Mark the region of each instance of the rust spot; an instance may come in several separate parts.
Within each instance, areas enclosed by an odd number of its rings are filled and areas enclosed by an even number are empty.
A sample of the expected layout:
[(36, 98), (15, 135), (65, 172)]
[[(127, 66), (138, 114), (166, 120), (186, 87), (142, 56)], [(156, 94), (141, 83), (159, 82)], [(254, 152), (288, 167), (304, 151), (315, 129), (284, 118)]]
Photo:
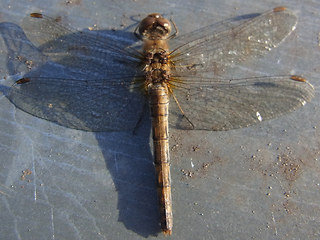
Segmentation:
[(193, 146), (192, 148), (193, 152), (195, 152), (201, 149), (200, 148), (199, 146)]
[(28, 169), (27, 169), (23, 171), (22, 170), (22, 174), (20, 178), (22, 179), (20, 180), (25, 180), (25, 178), (27, 175), (31, 175), (32, 173), (32, 171)]
[[(284, 176), (287, 181), (292, 182), (296, 180), (300, 176), (301, 172), (301, 168), (300, 164), (297, 163), (297, 160), (293, 159), (291, 159), (288, 155), (284, 154), (278, 156), (278, 159), (280, 163), (280, 167), (282, 170)], [(300, 161), (299, 159), (298, 161)]]
[(218, 156), (217, 158), (211, 161), (203, 163), (200, 167), (196, 168), (193, 170), (189, 170), (181, 169), (181, 171), (186, 178), (190, 178), (201, 177), (207, 174), (210, 168), (211, 167), (217, 162), (221, 162), (221, 160)]

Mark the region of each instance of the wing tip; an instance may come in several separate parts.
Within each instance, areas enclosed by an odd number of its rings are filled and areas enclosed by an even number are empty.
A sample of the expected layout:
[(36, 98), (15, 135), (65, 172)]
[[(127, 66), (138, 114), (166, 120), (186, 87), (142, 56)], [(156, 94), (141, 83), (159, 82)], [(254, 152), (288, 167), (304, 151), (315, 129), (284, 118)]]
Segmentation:
[(31, 12), (30, 17), (37, 18), (43, 18), (43, 15), (40, 13), (32, 13)]
[(31, 81), (30, 78), (25, 77), (23, 78), (22, 78), (16, 81), (16, 84), (23, 84)]
[(277, 6), (279, 7), (275, 7), (273, 10), (273, 12), (282, 12), (286, 10), (287, 10), (287, 8), (283, 6)]
[(296, 75), (292, 75), (291, 77), (290, 75), (290, 79), (296, 81), (303, 82), (307, 82), (307, 80), (301, 76)]

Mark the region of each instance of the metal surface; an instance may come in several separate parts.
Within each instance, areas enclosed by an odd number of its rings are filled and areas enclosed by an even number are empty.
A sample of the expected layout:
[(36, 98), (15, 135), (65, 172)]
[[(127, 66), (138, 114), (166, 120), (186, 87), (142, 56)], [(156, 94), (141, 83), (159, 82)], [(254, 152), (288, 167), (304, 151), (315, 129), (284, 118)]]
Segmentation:
[[(9, 171), (2, 172), (2, 181), (5, 212), (12, 216), (25, 216), (15, 224), (21, 233), (25, 229), (33, 234), (33, 239), (41, 234), (58, 237), (59, 232), (68, 232), (69, 236), (60, 235), (59, 239), (85, 238), (99, 232), (94, 238), (100, 239), (107, 238), (119, 239), (128, 238), (140, 238), (157, 232), (157, 223), (152, 220), (157, 215), (152, 204), (155, 198), (153, 171), (148, 145), (149, 139), (145, 137), (145, 130), (151, 128), (146, 125), (134, 136), (126, 133), (98, 134), (87, 133), (63, 128), (29, 116), (13, 108), (9, 103), (4, 103), (2, 110), (8, 109), (9, 114), (3, 113), (6, 125), (2, 129), (2, 151), (7, 154), (2, 163)], [(173, 179), (176, 185), (173, 192), (176, 204), (176, 215), (180, 216), (176, 224), (177, 232), (173, 235), (177, 240), (198, 237), (217, 239), (239, 236), (239, 232), (246, 232), (243, 238), (252, 236), (261, 237), (275, 234), (279, 236), (290, 232), (280, 220), (288, 222), (288, 229), (294, 221), (298, 227), (294, 233), (311, 233), (312, 223), (302, 230), (300, 218), (306, 221), (316, 215), (317, 163), (317, 127), (318, 112), (316, 95), (315, 103), (294, 115), (270, 122), (257, 127), (216, 134), (172, 131), (172, 140), (173, 158), (175, 159)], [(278, 53), (264, 59), (263, 66), (255, 70), (271, 75), (282, 73), (274, 69), (274, 59), (281, 59), (279, 67), (286, 74), (293, 69), (299, 74), (301, 73), (317, 87), (316, 76), (317, 68), (308, 62), (316, 58), (316, 52), (309, 45), (317, 47), (316, 37), (307, 37), (309, 33), (318, 36), (312, 27), (306, 27), (299, 33), (300, 39), (292, 37), (294, 44), (288, 44)], [(298, 15), (304, 26), (313, 26), (317, 21), (310, 21), (309, 16), (317, 19), (311, 3), (305, 3)], [(305, 214), (303, 202), (305, 195), (301, 193), (301, 186), (307, 186), (316, 211)], [(173, 15), (178, 26), (183, 26), (175, 16), (190, 11), (190, 5), (186, 4)], [(228, 16), (235, 16), (250, 12), (247, 6), (242, 6), (241, 10), (228, 12)], [(24, 176), (31, 182), (20, 180), (21, 170), (31, 169), (33, 174)], [(157, 8), (145, 6), (146, 12), (165, 10), (170, 4)], [(37, 208), (31, 213), (20, 211), (29, 209), (32, 202)], [(120, 224), (117, 220), (116, 198), (118, 198)], [(258, 8), (257, 13), (273, 7), (265, 5)], [(225, 5), (219, 5), (218, 9), (230, 9), (231, 2)], [(46, 228), (40, 231), (36, 224), (45, 223)], [(223, 12), (215, 13), (221, 19), (226, 19)], [(202, 3), (202, 9), (209, 9), (210, 4)], [(302, 38), (305, 48), (297, 48)], [(107, 168), (101, 165), (101, 159), (107, 161)], [(21, 132), (23, 137), (10, 137)], [(132, 15), (138, 12), (140, 3), (136, 3), (137, 10)], [(136, 188), (129, 184), (134, 181)], [(316, 42), (306, 42), (312, 38)], [(23, 200), (23, 204), (19, 204), (18, 199)], [(69, 225), (66, 231), (60, 230)], [(146, 187), (141, 182), (148, 182)], [(141, 229), (141, 221), (145, 223)], [(6, 189), (12, 185), (12, 190)], [(138, 207), (142, 202), (144, 207)], [(90, 221), (94, 227), (89, 227)], [(293, 139), (301, 140), (296, 143)], [(28, 228), (30, 222), (34, 224)], [(268, 61), (271, 67), (266, 66)]]

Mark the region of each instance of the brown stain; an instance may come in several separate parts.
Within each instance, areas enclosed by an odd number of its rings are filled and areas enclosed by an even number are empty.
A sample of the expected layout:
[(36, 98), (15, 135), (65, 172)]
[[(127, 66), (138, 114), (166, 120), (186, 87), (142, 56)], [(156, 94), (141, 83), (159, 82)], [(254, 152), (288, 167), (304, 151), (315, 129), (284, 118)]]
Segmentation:
[(182, 146), (181, 138), (183, 138), (179, 135), (181, 134), (174, 133), (176, 134), (171, 134), (171, 131), (170, 134), (170, 142), (169, 140), (170, 144), (170, 149), (171, 153), (178, 152), (181, 150)]
[(251, 156), (251, 169), (262, 174), (266, 179), (266, 184), (268, 184), (270, 177), (278, 182), (283, 199), (279, 201), (279, 204), (276, 204), (277, 211), (283, 211), (287, 214), (292, 215), (300, 214), (302, 210), (296, 202), (292, 200), (298, 193), (297, 187), (295, 185), (306, 171), (314, 171), (318, 172), (320, 169), (315, 159), (319, 158), (320, 154), (320, 142), (314, 147), (296, 144), (294, 147), (278, 145), (270, 148), (275, 148), (274, 150), (268, 149), (275, 154), (273, 156), (264, 154), (266, 151), (259, 151), (254, 155)]
[(192, 150), (195, 152), (199, 151), (200, 149), (200, 148), (197, 144), (196, 146), (192, 146)]
[[(212, 147), (205, 137), (198, 140), (196, 144), (189, 141), (189, 140), (194, 138), (194, 134), (198, 134), (194, 132), (176, 131), (170, 135), (170, 140), (171, 144), (170, 148), (172, 159), (175, 165), (184, 165), (183, 167), (180, 167), (180, 171), (182, 174), (182, 180), (191, 179), (196, 179), (204, 177), (212, 172), (217, 164), (222, 164), (228, 160), (221, 157), (221, 154), (219, 150)], [(193, 159), (194, 167), (185, 167), (185, 163), (184, 163), (186, 158)]]
[(319, 166), (317, 163), (316, 159), (318, 159), (320, 155), (320, 143), (317, 143), (313, 148), (309, 145), (301, 145), (297, 144), (295, 147), (291, 147), (287, 146), (284, 150), (279, 148), (278, 161), (279, 173), (282, 178), (291, 186), (303, 175), (305, 170), (311, 171), (315, 171), (319, 172)]
[(185, 179), (195, 179), (205, 177), (218, 163), (220, 164), (223, 162), (221, 158), (218, 156), (213, 156), (213, 159), (210, 161), (205, 162), (200, 165), (200, 166), (195, 168), (181, 169), (182, 174)]
[[(256, 153), (251, 155), (250, 160), (250, 170), (256, 171), (261, 173), (264, 177), (274, 177), (278, 179), (281, 183), (286, 185), (290, 187), (296, 182), (303, 172), (303, 167), (306, 165), (304, 159), (310, 159), (310, 157), (306, 158), (306, 151), (302, 150), (299, 151), (293, 150), (288, 146), (284, 147), (280, 145), (276, 147), (271, 147), (276, 149), (275, 150), (269, 149), (259, 149)], [(301, 156), (300, 152), (305, 153)]]
[(291, 199), (287, 199), (282, 203), (283, 209), (287, 212), (285, 213), (292, 214), (297, 213), (299, 210), (298, 206), (292, 201), (289, 200)]
[(281, 176), (289, 183), (290, 186), (292, 184), (298, 179), (302, 172), (302, 168), (303, 164), (304, 164), (302, 160), (293, 156), (291, 156), (287, 154), (280, 154), (278, 157), (279, 167), (281, 171), (278, 172), (282, 175)]
[(58, 16), (53, 20), (58, 23), (62, 21), (62, 16)]

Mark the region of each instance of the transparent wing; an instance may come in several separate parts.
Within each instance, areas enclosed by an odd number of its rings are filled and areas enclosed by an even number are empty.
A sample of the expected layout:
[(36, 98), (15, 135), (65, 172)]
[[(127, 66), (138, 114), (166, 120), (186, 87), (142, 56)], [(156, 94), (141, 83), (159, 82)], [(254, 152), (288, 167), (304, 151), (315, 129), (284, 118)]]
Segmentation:
[(126, 73), (134, 73), (138, 69), (140, 53), (134, 49), (129, 47), (134, 42), (132, 33), (128, 36), (117, 35), (115, 31), (76, 31), (66, 26), (68, 24), (62, 24), (62, 17), (53, 18), (37, 13), (32, 13), (23, 20), (23, 28), (27, 36), (43, 54), (49, 56), (51, 60), (67, 67), (70, 67), (78, 71), (98, 73), (102, 75), (117, 73), (117, 74)]
[(311, 100), (314, 95), (314, 87), (304, 79), (297, 76), (281, 76), (277, 77), (263, 77), (257, 78), (228, 80), (222, 79), (201, 79), (201, 84), (198, 82), (185, 84), (177, 82), (173, 91), (173, 93), (185, 114), (184, 117), (173, 98), (170, 106), (170, 115), (169, 119), (171, 126), (182, 129), (222, 130), (226, 130), (245, 127), (270, 119), (277, 117), (292, 111), (302, 106), (307, 102)]
[(288, 113), (310, 101), (314, 94), (313, 86), (300, 77), (294, 76), (266, 77), (229, 80), (217, 77), (235, 64), (239, 64), (249, 59), (256, 59), (276, 47), (295, 29), (297, 22), (297, 17), (289, 10), (283, 7), (279, 7), (265, 13), (234, 18), (206, 27), (176, 39), (179, 45), (182, 41), (186, 42), (171, 52), (173, 66), (171, 86), (173, 87), (173, 95), (178, 103), (171, 102), (169, 122), (172, 126), (183, 129), (225, 130), (244, 127)]
[(9, 100), (19, 108), (26, 112), (38, 117), (51, 121), (66, 127), (90, 131), (112, 131), (133, 130), (137, 125), (143, 113), (143, 108), (145, 104), (145, 97), (139, 90), (131, 87), (129, 79), (117, 78), (94, 80), (80, 80), (52, 78), (43, 78), (31, 77), (19, 80), (20, 84), (15, 84), (11, 87), (7, 96)]
[(1, 54), (0, 61), (0, 70), (3, 75), (14, 75), (18, 73), (31, 71), (30, 69), (38, 67), (48, 60), (46, 56), (45, 56), (37, 49), (31, 43), (26, 37), (22, 29), (17, 25), (12, 23), (4, 22), (0, 24), (0, 50)]
[[(37, 62), (37, 68), (33, 71), (29, 72), (20, 80), (14, 84), (7, 83), (6, 95), (11, 102), (24, 111), (38, 117), (57, 123), (66, 127), (90, 131), (113, 131), (132, 130), (137, 126), (145, 104), (145, 97), (139, 90), (139, 86), (132, 84), (134, 80), (141, 77), (141, 73), (139, 69), (140, 55), (135, 49), (129, 47), (133, 42), (132, 37), (117, 35), (114, 31), (99, 33), (95, 31), (78, 32), (66, 27), (61, 18), (51, 18), (41, 14), (34, 13), (24, 19), (23, 28), (27, 37), (38, 48), (24, 47), (31, 45), (25, 40), (15, 39), (12, 34), (5, 33), (5, 43), (14, 43), (18, 41), (21, 49), (19, 57), (32, 62)], [(17, 47), (7, 44), (6, 46), (13, 48), (13, 51), (18, 51)], [(17, 31), (8, 29), (13, 33)], [(46, 55), (41, 57), (39, 53)]]
[(268, 12), (258, 15), (245, 16), (244, 18), (235, 18), (216, 24), (209, 26), (177, 39), (179, 43), (188, 39), (190, 40), (174, 50), (171, 55), (175, 68), (174, 76), (180, 76), (201, 75), (201, 73), (212, 74), (212, 76), (222, 74), (227, 68), (240, 63), (246, 60), (256, 58), (270, 51), (271, 49), (276, 47), (294, 30), (297, 23), (297, 17), (289, 10), (283, 7), (279, 7)]

